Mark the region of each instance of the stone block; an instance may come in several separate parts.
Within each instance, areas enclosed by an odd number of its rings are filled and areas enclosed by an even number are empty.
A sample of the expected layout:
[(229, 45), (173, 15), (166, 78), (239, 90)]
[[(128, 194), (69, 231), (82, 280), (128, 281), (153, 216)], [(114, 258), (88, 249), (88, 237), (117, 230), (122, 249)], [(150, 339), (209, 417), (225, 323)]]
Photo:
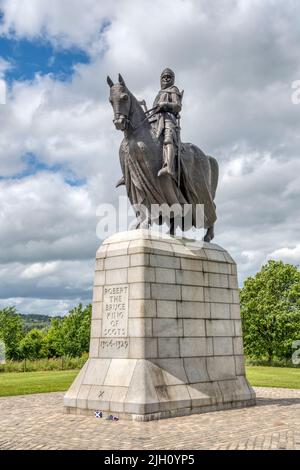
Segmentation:
[(216, 250), (211, 250), (205, 249), (204, 251), (206, 255), (207, 258), (212, 261), (216, 261), (222, 263), (222, 262), (226, 262), (227, 260), (225, 256), (224, 252), (223, 252)]
[(152, 247), (154, 251), (154, 252), (169, 255), (173, 255), (173, 248), (172, 244), (166, 242), (157, 241), (153, 240), (152, 243)]
[(82, 384), (78, 392), (76, 402), (76, 406), (79, 408), (87, 408), (87, 400), (91, 387), (91, 385), (84, 385)]
[(153, 333), (154, 337), (179, 337), (183, 336), (183, 324), (181, 319), (161, 318), (156, 318), (158, 319), (153, 319)]
[(191, 399), (186, 385), (174, 385), (172, 386), (160, 386), (156, 387), (156, 391), (160, 402), (160, 408), (163, 412), (163, 410), (168, 410), (172, 409), (181, 408), (191, 407)]
[(104, 358), (129, 358), (129, 339), (125, 337), (103, 337), (99, 339), (99, 357)]
[(94, 338), (98, 338), (102, 336), (102, 320), (96, 319), (92, 319), (91, 326), (91, 337)]
[(160, 318), (165, 318), (163, 317), (170, 318), (176, 318), (177, 316), (177, 308), (176, 301), (162, 300), (158, 300), (157, 303), (157, 317)]
[(102, 259), (106, 257), (107, 246), (105, 245), (101, 245), (97, 251), (96, 253), (96, 257), (97, 261), (98, 259)]
[(202, 272), (203, 270), (203, 262), (201, 259), (197, 259), (183, 258), (182, 256), (181, 261), (181, 269), (185, 270)]
[(155, 317), (156, 317), (156, 300), (136, 299), (134, 300), (130, 300), (129, 303), (129, 317), (139, 318), (150, 317), (148, 318)]
[(129, 243), (128, 241), (122, 241), (124, 242), (114, 243), (107, 245), (106, 257), (111, 257), (120, 256), (124, 255), (128, 253)]
[(246, 381), (245, 377), (239, 376), (231, 380), (221, 381), (218, 383), (221, 391), (224, 402), (232, 402), (236, 401), (249, 400), (251, 397), (251, 389)]
[(178, 317), (181, 318), (189, 318), (193, 319), (210, 318), (210, 307), (209, 303), (190, 301), (181, 301), (183, 302), (178, 302)]
[(195, 286), (187, 286), (183, 285), (182, 287), (181, 285), (182, 293), (182, 300), (185, 301), (191, 301), (195, 302), (200, 301), (204, 301), (204, 292), (203, 287)]
[(102, 271), (104, 268), (104, 259), (96, 259), (95, 264), (95, 271)]
[(94, 300), (92, 307), (92, 318), (95, 319), (102, 319), (102, 302), (95, 302)]
[(229, 288), (236, 289), (238, 289), (238, 285), (237, 276), (235, 275), (229, 275), (228, 278)]
[(245, 365), (244, 356), (242, 355), (236, 355), (234, 358), (235, 362), (235, 366), (236, 374), (237, 376), (241, 375), (245, 375)]
[(211, 381), (219, 381), (231, 379), (235, 377), (235, 362), (233, 356), (219, 356), (215, 357), (207, 357), (207, 371)]
[(234, 319), (240, 320), (241, 317), (240, 312), (240, 305), (238, 304), (231, 304), (230, 306), (231, 318)]
[(139, 253), (149, 254), (153, 252), (152, 243), (150, 240), (134, 240), (136, 241), (131, 241), (129, 245), (128, 252), (131, 255)]
[(110, 404), (110, 408), (116, 413), (123, 413), (124, 411), (124, 404), (128, 390), (128, 387), (112, 387), (112, 392)]
[(90, 358), (88, 361), (86, 372), (82, 382), (85, 385), (100, 385), (104, 384), (104, 381), (111, 362), (111, 359)]
[(232, 337), (217, 337), (213, 338), (213, 345), (214, 355), (217, 356), (233, 355), (233, 344)]
[(204, 284), (204, 276), (202, 272), (191, 271), (187, 270), (176, 270), (176, 280), (177, 284), (183, 285), (194, 286), (203, 286)]
[(105, 272), (103, 271), (95, 271), (94, 282), (94, 286), (103, 286), (105, 283)]
[(180, 259), (176, 257), (166, 256), (154, 254), (155, 255), (150, 255), (150, 265), (154, 267), (159, 267), (173, 269), (180, 268)]
[(161, 358), (176, 358), (180, 357), (179, 352), (179, 338), (159, 338), (158, 341), (158, 357)]
[(106, 285), (126, 284), (128, 281), (127, 268), (124, 268), (120, 269), (106, 270)]
[(213, 353), (212, 338), (198, 337), (200, 338), (179, 338), (180, 344), (180, 357), (194, 357), (211, 356)]
[(87, 408), (93, 410), (97, 409), (103, 411), (109, 411), (110, 403), (111, 398), (113, 390), (113, 387), (108, 387), (103, 385), (99, 386), (93, 385), (90, 389), (88, 396), (87, 404)]
[(129, 357), (138, 359), (145, 358), (149, 358), (149, 359), (158, 357), (158, 353), (157, 338), (141, 338), (135, 337), (130, 338), (129, 353)]
[(232, 302), (235, 304), (239, 304), (240, 302), (239, 290), (232, 289), (234, 290), (230, 291), (232, 292)]
[(237, 355), (243, 355), (243, 342), (242, 337), (233, 337), (233, 346), (234, 354)]
[[(161, 372), (162, 376), (159, 375), (160, 380), (156, 380), (155, 385), (171, 385), (186, 384), (188, 379), (185, 370), (183, 363), (183, 359), (177, 358), (168, 358), (166, 359), (156, 359), (153, 361), (156, 366), (158, 366), (158, 369)], [(156, 377), (158, 374), (157, 370)]]
[(187, 337), (202, 337), (206, 335), (205, 328), (205, 320), (201, 319), (185, 319), (183, 320), (184, 332), (184, 336)]
[(124, 408), (125, 412), (140, 414), (158, 412), (159, 410), (159, 406), (158, 397), (152, 379), (152, 371), (147, 361), (141, 360), (137, 362), (126, 397), (125, 407)]
[(92, 358), (98, 358), (99, 356), (99, 338), (93, 338), (91, 337), (90, 341), (89, 356)]
[(184, 363), (184, 368), (186, 372), (187, 378), (187, 383), (189, 383), (208, 382), (210, 379), (207, 373), (206, 358), (204, 357), (188, 357), (190, 358), (185, 358), (183, 359)]
[(225, 263), (219, 263), (212, 261), (203, 261), (203, 268), (204, 272), (213, 273), (227, 274), (231, 274), (231, 267), (229, 264)]
[(223, 303), (231, 303), (232, 301), (232, 296), (233, 291), (229, 289), (219, 288), (213, 287), (215, 288), (205, 287), (204, 290), (204, 298), (206, 302), (211, 302), (216, 303), (214, 302)]
[(174, 269), (162, 268), (155, 268), (156, 282), (158, 283), (162, 283), (175, 284), (175, 271)]
[(130, 299), (150, 299), (151, 295), (150, 287), (150, 283), (145, 283), (139, 282), (141, 283), (134, 283), (130, 284)]
[(151, 282), (155, 282), (155, 272), (154, 268), (147, 267), (143, 266), (137, 266), (135, 267), (130, 267), (128, 270), (128, 282), (130, 283)]
[(152, 284), (151, 287), (151, 293), (152, 299), (161, 300), (179, 300), (181, 299), (181, 295), (180, 286), (165, 284)]
[(199, 383), (195, 383), (188, 386), (188, 389), (192, 402), (193, 409), (194, 407), (211, 405), (221, 401), (222, 397), (219, 389), (216, 383), (208, 382), (201, 382)]
[(222, 274), (212, 273), (208, 273), (208, 286), (210, 286), (212, 288), (216, 287), (217, 288), (226, 288), (230, 287), (229, 284), (229, 282), (228, 275)]
[(214, 302), (210, 303), (210, 310), (211, 318), (214, 319), (230, 319), (231, 315), (231, 306), (230, 304), (220, 303), (212, 303)]
[(137, 361), (136, 359), (112, 359), (105, 378), (104, 385), (111, 386), (124, 386), (128, 387), (131, 381), (133, 374)]
[(229, 320), (208, 320), (210, 319), (206, 320), (206, 328), (207, 336), (213, 336), (211, 337), (220, 336), (234, 336), (234, 326), (233, 321)]
[(130, 259), (131, 258), (127, 255), (123, 255), (121, 256), (116, 256), (108, 258), (106, 258), (104, 263), (105, 269), (105, 270), (109, 270), (125, 268), (129, 267)]
[(101, 286), (95, 286), (93, 290), (93, 303), (96, 302), (102, 302), (103, 292), (103, 287)]
[(149, 266), (150, 264), (150, 256), (149, 254), (141, 253), (136, 253), (138, 254), (134, 254), (130, 255), (130, 267), (141, 266)]
[(241, 320), (234, 320), (235, 336), (240, 336), (241, 338), (242, 334), (242, 324)]
[(152, 320), (149, 318), (144, 319), (136, 318), (130, 318), (129, 321), (129, 326), (128, 331), (129, 337), (152, 337)]

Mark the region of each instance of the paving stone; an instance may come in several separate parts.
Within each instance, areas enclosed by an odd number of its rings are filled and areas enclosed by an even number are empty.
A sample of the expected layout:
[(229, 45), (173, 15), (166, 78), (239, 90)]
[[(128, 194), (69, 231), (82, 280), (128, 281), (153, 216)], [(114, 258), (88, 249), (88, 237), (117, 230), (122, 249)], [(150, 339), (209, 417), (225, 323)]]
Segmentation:
[[(209, 449), (214, 450), (223, 449), (244, 450), (277, 450), (281, 448), (291, 450), (300, 450), (300, 389), (296, 390), (273, 388), (255, 388), (257, 396), (257, 406), (205, 413), (147, 422), (131, 422), (120, 419), (116, 422), (106, 420), (107, 412), (101, 420), (92, 416), (64, 414), (62, 407), (63, 392), (0, 398), (0, 450), (35, 450), (39, 449), (60, 450), (134, 450), (194, 450)], [(115, 388), (111, 400), (119, 401), (127, 388)], [(198, 389), (204, 393), (204, 388)]]

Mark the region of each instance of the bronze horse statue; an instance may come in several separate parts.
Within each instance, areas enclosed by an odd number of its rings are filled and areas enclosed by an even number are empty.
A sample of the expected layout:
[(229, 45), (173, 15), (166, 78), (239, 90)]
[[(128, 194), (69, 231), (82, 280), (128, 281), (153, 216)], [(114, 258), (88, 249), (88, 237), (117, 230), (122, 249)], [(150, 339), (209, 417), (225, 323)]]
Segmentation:
[[(209, 242), (214, 238), (214, 224), (216, 220), (216, 207), (214, 201), (218, 180), (219, 171), (216, 159), (206, 155), (195, 145), (188, 143), (181, 143), (180, 160), (180, 169), (178, 173), (180, 181), (176, 181), (169, 175), (157, 176), (162, 164), (163, 144), (162, 139), (156, 137), (156, 133), (140, 103), (128, 89), (120, 73), (118, 83), (114, 84), (110, 77), (106, 77), (110, 90), (109, 100), (114, 110), (114, 124), (116, 129), (124, 132), (124, 138), (121, 144), (119, 154), (123, 177), (117, 186), (125, 184), (128, 197), (135, 211), (137, 219), (137, 228), (147, 228), (155, 221), (149, 217), (153, 205), (166, 205), (170, 207), (174, 205), (187, 206), (191, 208), (191, 226), (207, 229), (204, 241)], [(204, 209), (204, 213), (200, 225), (196, 215), (196, 206), (201, 204)], [(174, 234), (174, 217), (169, 222), (171, 234)], [(184, 230), (190, 229), (183, 222), (182, 226)], [(159, 223), (163, 223), (160, 215)], [(146, 211), (139, 208), (145, 207)]]

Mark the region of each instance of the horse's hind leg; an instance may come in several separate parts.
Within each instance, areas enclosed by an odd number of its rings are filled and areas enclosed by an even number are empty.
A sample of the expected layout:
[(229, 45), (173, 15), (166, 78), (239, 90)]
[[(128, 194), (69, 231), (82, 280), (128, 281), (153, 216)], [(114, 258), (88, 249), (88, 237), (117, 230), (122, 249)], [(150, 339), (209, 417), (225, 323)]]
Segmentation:
[(169, 229), (167, 233), (172, 236), (176, 235), (175, 234), (175, 221), (173, 217), (170, 217), (169, 224), (168, 223)]
[(214, 225), (212, 225), (212, 226), (208, 228), (205, 236), (204, 237), (204, 241), (206, 242), (210, 242), (214, 237)]

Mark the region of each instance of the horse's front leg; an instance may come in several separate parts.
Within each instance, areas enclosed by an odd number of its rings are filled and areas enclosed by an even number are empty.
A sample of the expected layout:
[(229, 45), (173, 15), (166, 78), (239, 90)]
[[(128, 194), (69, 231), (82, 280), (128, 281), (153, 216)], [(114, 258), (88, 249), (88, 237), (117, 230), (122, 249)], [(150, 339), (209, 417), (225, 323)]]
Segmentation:
[(136, 229), (148, 229), (151, 225), (151, 220), (150, 218), (148, 209), (145, 206), (141, 205), (140, 204), (139, 209), (136, 213), (137, 220)]
[(209, 243), (214, 237), (214, 225), (212, 225), (212, 226), (208, 228), (206, 233), (204, 237), (204, 242), (208, 242)]

